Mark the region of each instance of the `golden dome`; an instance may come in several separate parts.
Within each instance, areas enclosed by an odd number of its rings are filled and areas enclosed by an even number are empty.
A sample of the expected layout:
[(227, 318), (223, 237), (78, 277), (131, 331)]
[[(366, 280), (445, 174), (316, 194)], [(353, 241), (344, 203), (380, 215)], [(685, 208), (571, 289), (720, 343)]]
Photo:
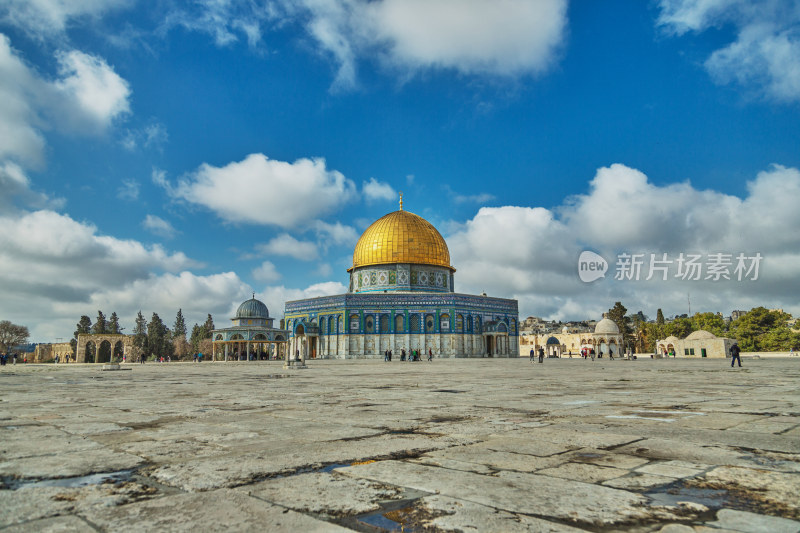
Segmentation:
[(449, 251), (444, 239), (434, 226), (421, 217), (401, 209), (386, 215), (376, 221), (365, 230), (356, 244), (353, 257), (353, 268), (379, 264), (408, 263), (442, 266), (451, 269)]

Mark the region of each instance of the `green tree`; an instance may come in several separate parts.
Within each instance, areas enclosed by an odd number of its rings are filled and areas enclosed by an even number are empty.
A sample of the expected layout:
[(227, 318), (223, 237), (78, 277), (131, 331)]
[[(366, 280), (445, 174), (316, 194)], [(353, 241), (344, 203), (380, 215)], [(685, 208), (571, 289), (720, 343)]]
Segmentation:
[(187, 332), (186, 327), (185, 320), (182, 314), (182, 309), (179, 309), (177, 313), (174, 325), (172, 331), (172, 340), (176, 356), (183, 357), (188, 353), (189, 346), (186, 337)]
[(780, 311), (770, 311), (763, 307), (755, 307), (730, 324), (729, 335), (736, 339), (743, 351), (757, 351), (788, 350), (796, 343), (796, 334), (790, 330), (787, 321), (791, 319), (791, 315)]
[(684, 338), (693, 331), (692, 323), (690, 319), (683, 317), (679, 317), (664, 325), (664, 331), (665, 337), (670, 336), (674, 336), (680, 339)]
[(626, 316), (627, 308), (620, 302), (616, 302), (613, 308), (610, 308), (606, 316), (616, 324), (623, 338), (622, 342), (622, 346), (625, 346), (628, 339), (631, 335), (632, 331), (628, 324), (628, 320)]
[(717, 336), (724, 336), (726, 332), (726, 326), (724, 320), (720, 315), (710, 312), (703, 313), (697, 313), (691, 318), (691, 322), (693, 331), (701, 330), (705, 330)]
[(120, 334), (122, 330), (119, 325), (119, 320), (116, 312), (112, 312), (112, 314), (108, 320), (106, 329), (108, 333), (115, 334)]
[(29, 331), (27, 327), (14, 324), (7, 320), (0, 321), (0, 352), (6, 353), (15, 346), (25, 343), (29, 336)]
[(147, 327), (147, 323), (140, 310), (137, 315), (133, 332), (133, 354), (134, 360), (140, 357), (144, 357), (147, 352), (148, 344)]
[[(90, 334), (92, 330), (91, 318), (86, 315), (82, 315), (76, 326), (73, 339), (70, 342), (72, 349), (72, 357), (75, 358), (77, 351), (77, 339), (79, 334)], [(93, 343), (87, 347), (86, 362), (94, 362), (94, 343)]]
[(208, 337), (210, 337), (212, 333), (213, 330), (216, 329), (211, 314), (207, 314), (207, 319), (203, 326), (204, 330), (206, 333)]
[(103, 312), (98, 310), (98, 314), (97, 319), (92, 329), (92, 333), (97, 334), (103, 334), (107, 333), (107, 327), (105, 315), (104, 316)]
[(163, 322), (157, 313), (153, 313), (151, 320), (147, 326), (147, 340), (148, 346), (147, 353), (151, 356), (172, 356), (172, 345), (170, 337), (170, 331)]
[(661, 326), (665, 325), (665, 321), (663, 313), (661, 308), (660, 307), (657, 311), (656, 324), (660, 326)]

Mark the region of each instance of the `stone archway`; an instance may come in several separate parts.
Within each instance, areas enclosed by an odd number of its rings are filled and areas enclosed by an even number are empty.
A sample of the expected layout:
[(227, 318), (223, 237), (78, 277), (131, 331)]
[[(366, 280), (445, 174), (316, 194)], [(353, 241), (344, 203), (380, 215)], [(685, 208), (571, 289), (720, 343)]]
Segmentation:
[[(106, 357), (104, 362), (100, 356), (102, 346), (107, 347), (108, 353), (112, 358), (120, 353), (129, 363), (132, 351), (133, 343), (132, 336), (120, 334), (79, 334), (77, 341), (76, 362), (80, 363), (91, 362), (97, 363), (108, 362), (109, 356)], [(90, 344), (94, 346), (94, 357), (89, 356), (87, 361), (87, 346)]]

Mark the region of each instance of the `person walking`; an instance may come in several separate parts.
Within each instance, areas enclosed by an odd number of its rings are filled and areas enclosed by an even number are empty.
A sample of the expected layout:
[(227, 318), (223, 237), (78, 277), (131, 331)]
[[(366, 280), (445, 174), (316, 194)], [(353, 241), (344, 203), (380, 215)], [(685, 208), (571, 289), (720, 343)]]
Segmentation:
[(596, 353), (594, 348), (591, 348), (590, 350), (590, 354), (592, 361), (595, 361)]
[(613, 355), (613, 351), (610, 346), (609, 349), (609, 356), (610, 360), (612, 360), (614, 359)]
[(731, 360), (731, 367), (734, 367), (734, 362), (738, 360), (738, 366), (742, 368), (740, 353), (740, 349), (737, 343), (735, 342), (730, 348)]
[(529, 356), (529, 359), (531, 363), (534, 361), (535, 356), (535, 352), (533, 348), (531, 348)]
[(428, 356), (428, 362), (432, 362), (433, 355), (432, 353), (432, 349), (430, 348), (429, 347)]
[(541, 346), (539, 349), (539, 363), (543, 363), (544, 355), (544, 350)]

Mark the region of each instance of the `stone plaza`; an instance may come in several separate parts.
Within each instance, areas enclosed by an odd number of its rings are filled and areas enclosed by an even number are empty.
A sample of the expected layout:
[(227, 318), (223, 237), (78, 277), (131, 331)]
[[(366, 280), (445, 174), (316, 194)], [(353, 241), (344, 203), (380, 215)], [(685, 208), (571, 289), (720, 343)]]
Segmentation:
[(114, 372), (90, 365), (15, 365), (0, 369), (0, 532), (27, 531), (440, 531), (487, 532), (548, 531), (705, 532), (798, 532), (800, 522), (800, 359), (744, 359), (744, 368), (731, 368), (726, 360), (639, 359), (586, 361), (576, 357), (532, 363), (527, 358), (386, 362), (374, 360), (310, 361), (308, 370), (285, 369), (280, 361), (129, 364)]

